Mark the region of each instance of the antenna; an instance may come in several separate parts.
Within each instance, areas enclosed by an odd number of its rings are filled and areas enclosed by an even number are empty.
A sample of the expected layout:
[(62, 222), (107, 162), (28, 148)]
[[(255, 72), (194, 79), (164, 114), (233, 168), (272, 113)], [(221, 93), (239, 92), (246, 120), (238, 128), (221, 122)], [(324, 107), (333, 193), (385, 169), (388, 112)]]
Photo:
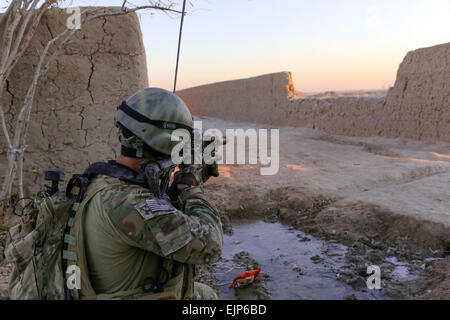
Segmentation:
[(182, 15), (180, 25), (179, 37), (177, 55), (176, 66), (174, 82), (174, 86), (173, 93), (177, 92), (176, 91), (177, 76), (178, 72), (179, 59), (181, 42), (183, 25), (184, 20), (185, 10), (186, 0), (183, 1)]

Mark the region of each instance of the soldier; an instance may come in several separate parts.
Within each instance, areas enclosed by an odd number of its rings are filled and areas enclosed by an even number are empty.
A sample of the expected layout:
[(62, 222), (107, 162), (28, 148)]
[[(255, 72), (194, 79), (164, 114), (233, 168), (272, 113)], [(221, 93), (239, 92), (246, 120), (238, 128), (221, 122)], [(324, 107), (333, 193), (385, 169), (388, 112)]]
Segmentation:
[(194, 281), (195, 265), (214, 262), (220, 257), (223, 241), (223, 232), (216, 208), (204, 198), (203, 184), (209, 177), (203, 165), (185, 165), (176, 173), (168, 195), (159, 200), (147, 189), (132, 180), (137, 175), (143, 162), (150, 162), (170, 158), (172, 149), (177, 142), (171, 140), (171, 132), (177, 128), (192, 130), (192, 117), (187, 107), (179, 97), (163, 89), (149, 88), (137, 92), (122, 103), (116, 114), (116, 121), (122, 154), (114, 161), (109, 161), (106, 170), (115, 174), (97, 174), (92, 177), (88, 191), (102, 186), (86, 205), (84, 218), (81, 225), (84, 242), (84, 257), (89, 276), (87, 280), (81, 274), (81, 298), (100, 295), (107, 298), (142, 299), (218, 299), (212, 288)]

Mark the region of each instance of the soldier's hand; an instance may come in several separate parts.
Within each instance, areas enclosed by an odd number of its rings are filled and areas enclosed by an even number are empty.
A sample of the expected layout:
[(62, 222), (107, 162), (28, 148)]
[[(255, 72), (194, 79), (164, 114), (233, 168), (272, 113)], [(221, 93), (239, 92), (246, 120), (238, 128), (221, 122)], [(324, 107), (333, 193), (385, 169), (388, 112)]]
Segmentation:
[(203, 173), (204, 169), (203, 165), (182, 165), (178, 171), (174, 174), (174, 178), (172, 186), (176, 186), (178, 190), (181, 190), (188, 187), (194, 186), (198, 186), (203, 184)]

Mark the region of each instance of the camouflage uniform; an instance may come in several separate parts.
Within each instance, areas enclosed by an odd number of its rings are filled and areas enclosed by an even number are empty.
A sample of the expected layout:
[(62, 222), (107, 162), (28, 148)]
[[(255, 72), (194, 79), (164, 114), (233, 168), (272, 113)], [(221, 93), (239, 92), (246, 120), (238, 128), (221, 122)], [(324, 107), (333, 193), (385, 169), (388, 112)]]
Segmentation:
[[(220, 256), (223, 242), (222, 226), (216, 210), (203, 196), (203, 186), (192, 187), (182, 192), (168, 210), (154, 214), (148, 207), (147, 200), (155, 197), (147, 189), (110, 177), (100, 175), (90, 183), (90, 188), (103, 181), (110, 185), (91, 199), (86, 208), (86, 216), (83, 226), (90, 281), (96, 292), (108, 294), (138, 288), (146, 278), (156, 276), (160, 257), (179, 262), (185, 266), (184, 273), (190, 265), (215, 262)], [(217, 299), (215, 292), (206, 285), (198, 284), (193, 285), (193, 275), (184, 274), (184, 281), (189, 288), (183, 288), (182, 298)], [(167, 196), (166, 201), (171, 202)]]

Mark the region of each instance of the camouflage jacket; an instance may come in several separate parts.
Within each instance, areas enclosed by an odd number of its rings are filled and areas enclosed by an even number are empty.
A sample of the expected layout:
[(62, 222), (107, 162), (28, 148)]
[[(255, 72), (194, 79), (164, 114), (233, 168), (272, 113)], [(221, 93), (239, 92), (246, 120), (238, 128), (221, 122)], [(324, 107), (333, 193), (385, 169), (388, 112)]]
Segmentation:
[(95, 196), (87, 205), (86, 217), (83, 225), (86, 251), (90, 279), (96, 293), (110, 293), (137, 288), (143, 280), (156, 274), (160, 257), (191, 265), (215, 262), (220, 256), (223, 243), (223, 233), (221, 223), (216, 210), (204, 197), (202, 187), (194, 187), (184, 191), (175, 202), (166, 197), (163, 201), (156, 201), (148, 189), (103, 175), (99, 175), (90, 183), (90, 188), (100, 181), (105, 181), (110, 185)]

